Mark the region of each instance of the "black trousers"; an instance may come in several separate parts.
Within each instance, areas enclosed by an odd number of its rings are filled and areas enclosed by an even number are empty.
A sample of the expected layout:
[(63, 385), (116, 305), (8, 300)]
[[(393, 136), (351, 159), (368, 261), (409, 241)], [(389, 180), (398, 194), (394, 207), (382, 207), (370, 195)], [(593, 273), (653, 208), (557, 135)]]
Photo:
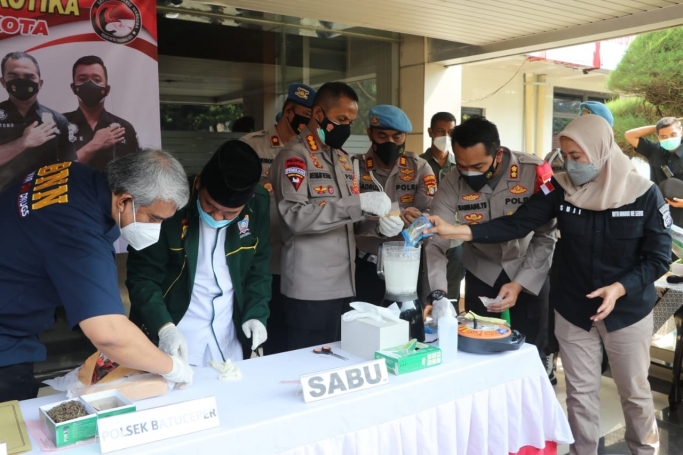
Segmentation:
[[(458, 247), (451, 248), (446, 251), (447, 265), (447, 281), (448, 285), (447, 294), (448, 299), (460, 300), (460, 286), (465, 274), (462, 264), (463, 250), (463, 245), (456, 246)], [(458, 307), (457, 302), (456, 304), (456, 310)]]
[(39, 384), (34, 377), (33, 372), (34, 363), (29, 363), (23, 363), (0, 367), (0, 403), (7, 401), (32, 399), (37, 397), (39, 388)]
[(287, 351), (287, 325), (284, 305), (280, 289), (281, 275), (272, 275), (272, 295), (269, 304), (270, 315), (267, 321), (267, 329), (268, 337), (263, 346), (264, 355), (268, 355), (275, 354)]
[[(535, 345), (539, 351), (539, 355), (544, 359), (547, 336), (548, 308), (549, 280), (547, 276), (538, 296), (522, 291), (519, 295), (516, 304), (510, 310), (510, 316), (512, 328), (525, 335), (527, 343)], [(501, 313), (489, 313), (478, 297), (483, 296), (493, 298), (497, 297), (502, 286), (511, 281), (503, 270), (492, 288), (467, 270), (465, 280), (465, 306), (468, 311), (472, 311), (479, 315), (500, 318)]]
[(315, 301), (294, 299), (283, 295), (282, 299), (284, 304), (286, 316), (288, 349), (293, 350), (339, 341), (342, 310), (353, 298), (344, 298), (319, 301)]
[(383, 300), (386, 288), (385, 283), (377, 274), (376, 264), (370, 262), (357, 256), (355, 260), (356, 268), (355, 272), (356, 292), (356, 296), (355, 300), (374, 304), (379, 306)]

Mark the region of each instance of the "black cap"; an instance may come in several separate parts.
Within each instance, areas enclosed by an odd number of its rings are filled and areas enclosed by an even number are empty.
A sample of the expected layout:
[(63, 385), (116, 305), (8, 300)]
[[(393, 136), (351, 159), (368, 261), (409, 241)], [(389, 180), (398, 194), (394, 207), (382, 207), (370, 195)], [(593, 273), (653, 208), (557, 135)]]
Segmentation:
[(221, 145), (203, 169), (200, 176), (202, 187), (206, 188), (212, 199), (222, 206), (232, 208), (244, 206), (253, 197), (261, 176), (262, 168), (260, 158), (250, 145), (238, 140), (230, 140)]

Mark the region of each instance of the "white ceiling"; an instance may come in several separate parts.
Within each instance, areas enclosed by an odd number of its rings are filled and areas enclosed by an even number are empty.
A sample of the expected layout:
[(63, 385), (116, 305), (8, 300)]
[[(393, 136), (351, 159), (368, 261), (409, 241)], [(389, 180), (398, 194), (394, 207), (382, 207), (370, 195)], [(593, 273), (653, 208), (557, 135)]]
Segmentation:
[(200, 2), (277, 14), (328, 21), (353, 26), (384, 30), (467, 44), (438, 57), (451, 63), (460, 63), (481, 59), (482, 54), (488, 58), (557, 47), (644, 32), (683, 24), (683, 1), (665, 0), (412, 0), (338, 0), (198, 0)]

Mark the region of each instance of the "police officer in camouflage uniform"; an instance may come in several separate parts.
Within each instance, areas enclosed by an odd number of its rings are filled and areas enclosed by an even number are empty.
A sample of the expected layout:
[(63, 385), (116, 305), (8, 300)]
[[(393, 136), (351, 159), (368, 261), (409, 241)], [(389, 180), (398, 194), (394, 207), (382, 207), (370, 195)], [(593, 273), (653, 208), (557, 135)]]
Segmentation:
[(272, 293), (270, 303), (270, 315), (267, 322), (268, 338), (263, 347), (265, 355), (287, 351), (286, 335), (287, 331), (284, 309), (280, 289), (280, 270), (282, 243), (281, 227), (269, 174), (274, 159), (287, 143), (304, 129), (310, 120), (312, 104), (316, 94), (316, 90), (309, 86), (301, 83), (294, 83), (289, 85), (287, 97), (277, 123), (263, 130), (245, 135), (240, 139), (252, 147), (260, 157), (262, 165), (262, 174), (260, 182), (270, 194), (270, 233), (271, 251), (270, 272), (272, 276)]
[(358, 179), (350, 158), (341, 148), (351, 132), (351, 123), (355, 120), (358, 110), (358, 96), (352, 88), (342, 82), (331, 82), (321, 86), (314, 100), (311, 120), (298, 137), (289, 142), (277, 156), (272, 164), (270, 177), (281, 223), (283, 244), (281, 270), (281, 286), (288, 330), (288, 349), (297, 349), (338, 340), (342, 306), (355, 294), (353, 262), (356, 247), (352, 223), (364, 220), (363, 212), (385, 217), (392, 206), (385, 192), (360, 193)]
[[(457, 166), (441, 183), (430, 212), (448, 221), (453, 220), (460, 224), (476, 224), (512, 214), (534, 193), (541, 190), (541, 186), (552, 177), (552, 171), (547, 163), (534, 155), (512, 151), (501, 146), (496, 126), (484, 118), (471, 118), (455, 128), (452, 137)], [(463, 264), (467, 271), (465, 281), (465, 308), (483, 316), (500, 317), (501, 312), (509, 308), (512, 327), (525, 335), (527, 342), (536, 345), (542, 358), (546, 356), (544, 351), (547, 335), (547, 318), (549, 283), (548, 276), (556, 238), (556, 220), (554, 219), (524, 238), (498, 244), (478, 244), (469, 242), (464, 244)], [(445, 298), (447, 285), (445, 252), (451, 241), (435, 237), (429, 240), (426, 247), (427, 269), (431, 292), (430, 300), (434, 307), (432, 314), (435, 320), (447, 312), (454, 312), (453, 305)], [(502, 301), (486, 307), (479, 301), (480, 296), (493, 298), (502, 297)]]
[(385, 291), (385, 284), (376, 274), (376, 256), (379, 246), (386, 241), (402, 241), (401, 232), (407, 224), (407, 216), (413, 218), (428, 210), (435, 193), (437, 185), (434, 173), (428, 162), (412, 152), (405, 151), (406, 135), (412, 131), (412, 125), (406, 114), (397, 107), (389, 105), (380, 105), (372, 108), (369, 112), (367, 133), (372, 143), (370, 149), (359, 161), (361, 193), (372, 191), (385, 191), (394, 205), (400, 208), (403, 218), (399, 216), (391, 216), (380, 219), (370, 219), (357, 223), (355, 228), (358, 253), (356, 260), (356, 274), (357, 300), (373, 303), (378, 305), (382, 302)]

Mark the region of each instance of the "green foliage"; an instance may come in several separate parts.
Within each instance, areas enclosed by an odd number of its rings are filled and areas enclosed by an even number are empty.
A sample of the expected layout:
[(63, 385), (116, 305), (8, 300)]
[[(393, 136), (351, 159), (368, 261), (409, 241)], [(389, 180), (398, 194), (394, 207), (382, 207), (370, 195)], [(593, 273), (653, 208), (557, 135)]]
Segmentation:
[(618, 66), (611, 74), (608, 81), (608, 87), (613, 91), (637, 96), (654, 106), (657, 113), (656, 118), (667, 116), (680, 116), (680, 107), (683, 103), (683, 28), (673, 28), (666, 30), (640, 35), (631, 44)]
[(218, 131), (218, 124), (221, 123), (231, 122), (243, 116), (243, 104), (217, 105), (191, 105), (169, 104), (161, 104), (161, 129), (175, 131), (209, 131), (211, 127), (213, 131)]
[(656, 123), (661, 116), (656, 107), (639, 97), (624, 97), (607, 102), (606, 104), (614, 115), (614, 124), (613, 128), (616, 141), (623, 151), (628, 155), (632, 157), (636, 155), (644, 159), (644, 158), (636, 154), (635, 149), (624, 139), (624, 133), (628, 130)]

